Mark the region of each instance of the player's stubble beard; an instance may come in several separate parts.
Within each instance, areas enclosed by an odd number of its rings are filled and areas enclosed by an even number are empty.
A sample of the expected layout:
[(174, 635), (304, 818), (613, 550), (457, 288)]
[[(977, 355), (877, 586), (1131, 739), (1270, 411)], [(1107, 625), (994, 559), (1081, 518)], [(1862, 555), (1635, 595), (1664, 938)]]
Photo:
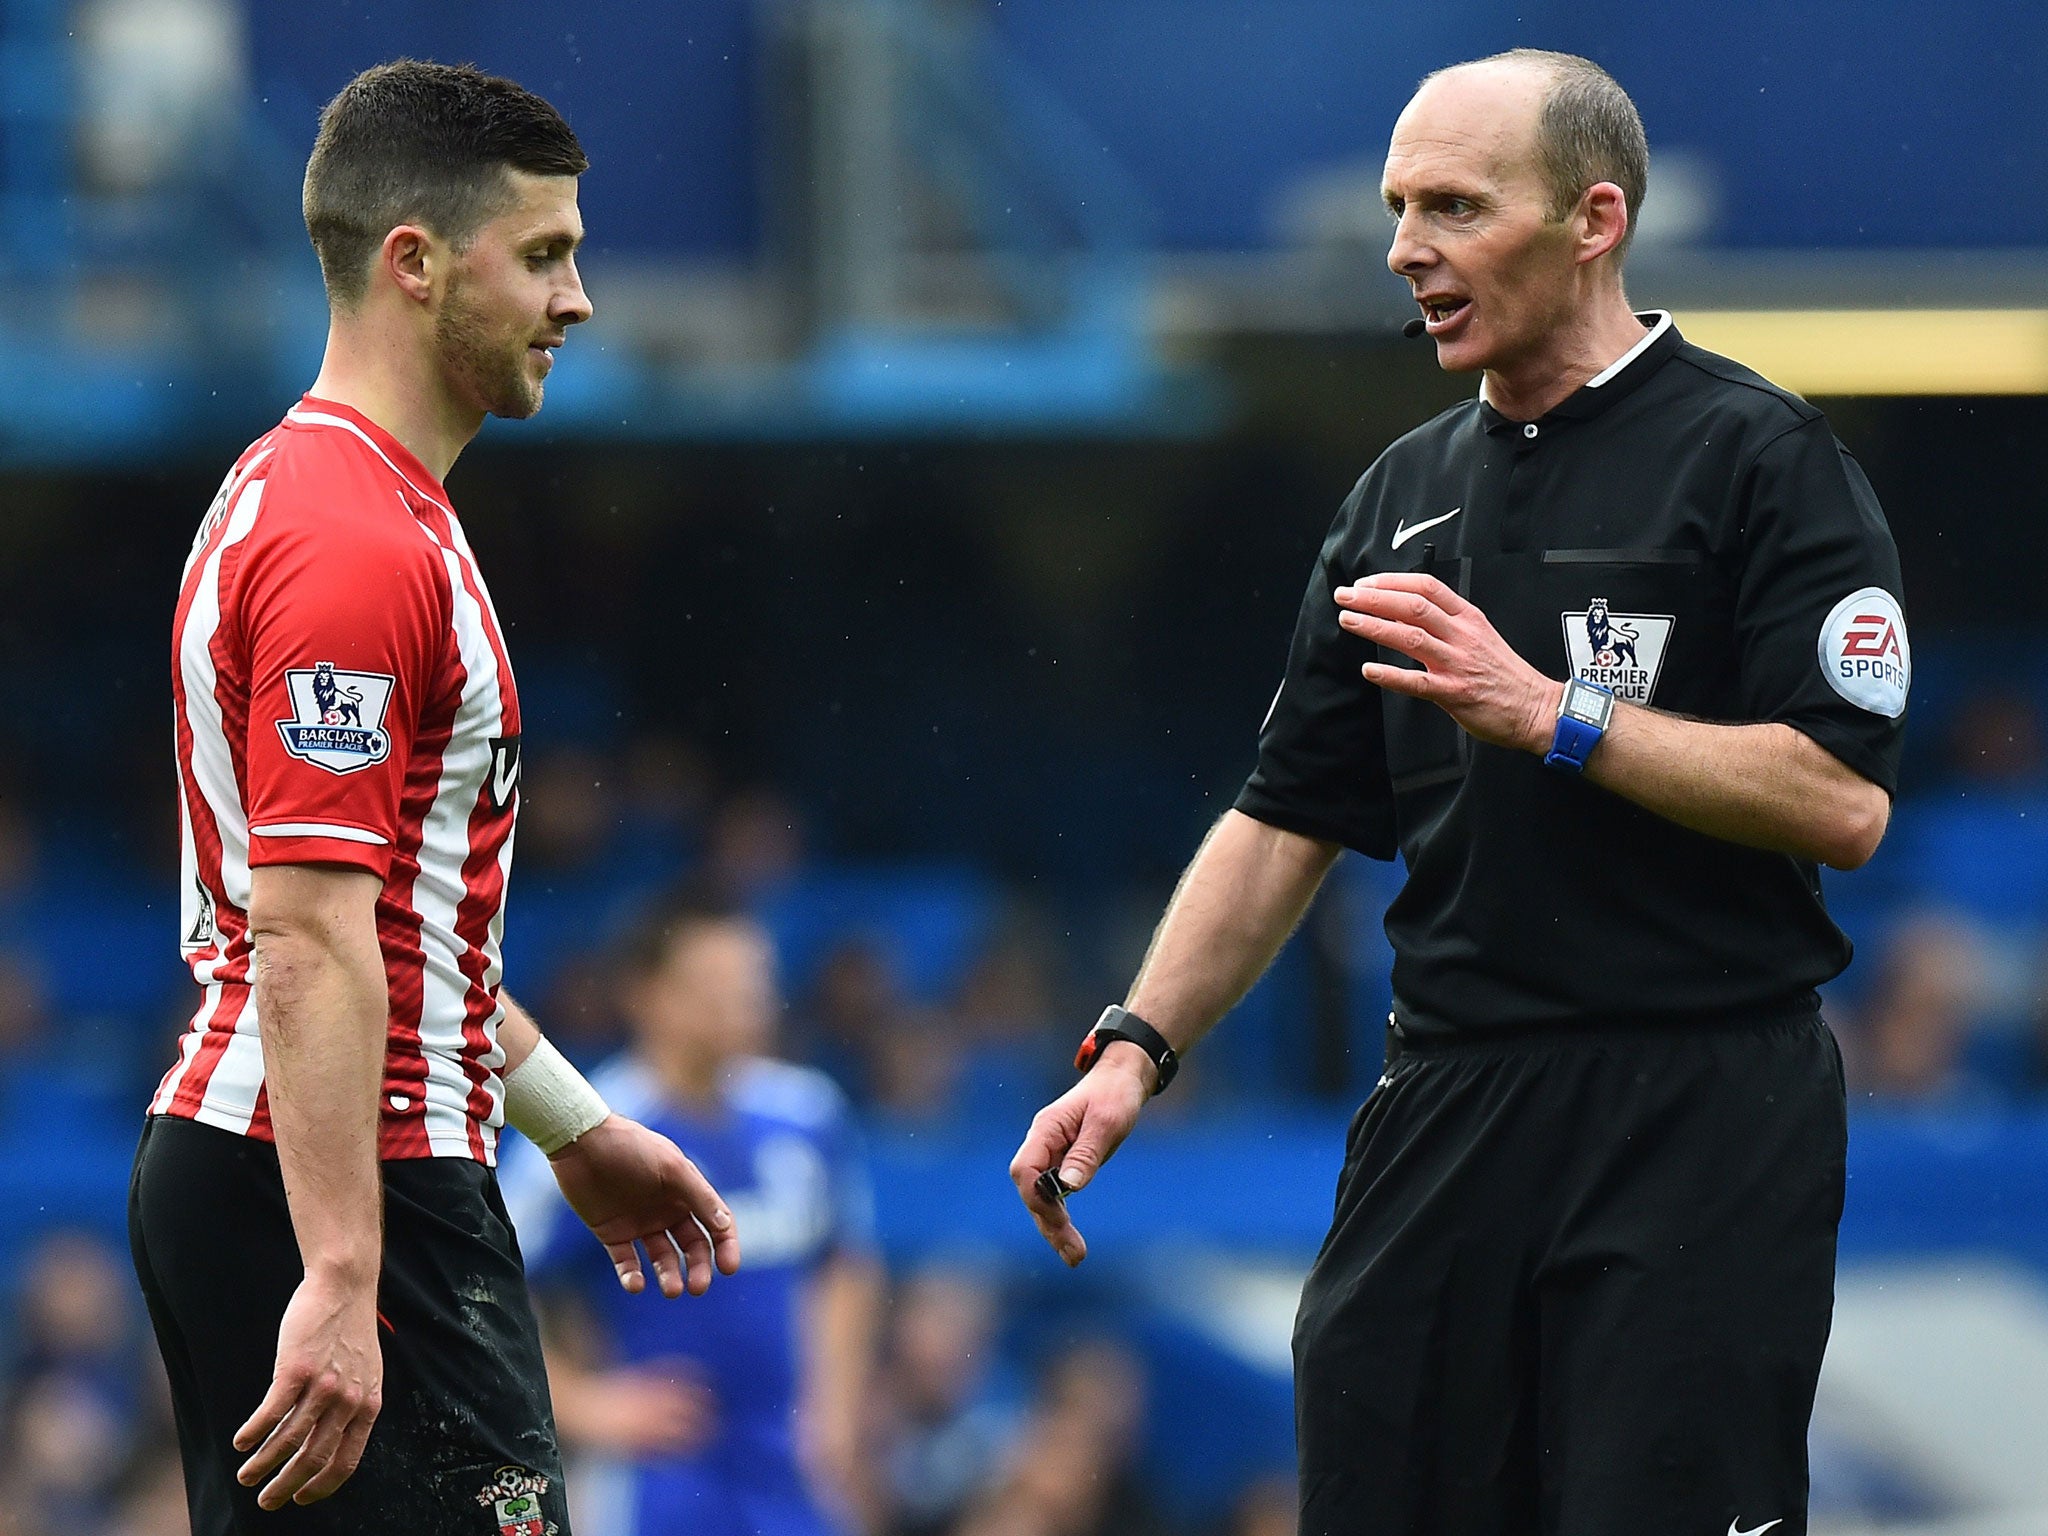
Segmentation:
[(483, 307), (470, 300), (466, 284), (459, 274), (453, 275), (435, 323), (435, 339), (444, 373), (457, 393), (481, 405), (488, 414), (508, 419), (524, 419), (535, 415), (542, 404), (542, 383), (528, 373), (528, 341), (523, 335), (515, 342), (503, 339)]

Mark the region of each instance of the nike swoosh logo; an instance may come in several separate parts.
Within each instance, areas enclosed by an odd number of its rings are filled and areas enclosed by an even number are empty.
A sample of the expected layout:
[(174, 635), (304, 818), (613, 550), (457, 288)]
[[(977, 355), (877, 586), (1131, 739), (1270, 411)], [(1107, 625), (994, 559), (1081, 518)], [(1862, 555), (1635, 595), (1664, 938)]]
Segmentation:
[(1727, 1536), (1760, 1536), (1783, 1523), (1784, 1519), (1780, 1518), (1746, 1531), (1738, 1529), (1740, 1519), (1731, 1521)]
[[(1391, 541), (1391, 548), (1399, 549), (1407, 540), (1456, 516), (1462, 511), (1462, 507), (1457, 507), (1446, 513), (1413, 525), (1399, 524)], [(1738, 1533), (1738, 1536), (1751, 1536), (1751, 1533)]]

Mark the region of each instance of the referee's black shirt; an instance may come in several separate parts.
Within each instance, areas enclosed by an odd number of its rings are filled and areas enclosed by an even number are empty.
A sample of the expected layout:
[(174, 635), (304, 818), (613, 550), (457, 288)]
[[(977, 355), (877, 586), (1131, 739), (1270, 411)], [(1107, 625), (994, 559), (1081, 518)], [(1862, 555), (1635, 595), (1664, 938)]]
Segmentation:
[(1814, 864), (1696, 834), (1524, 752), (1477, 743), (1434, 704), (1375, 689), (1359, 673), (1377, 648), (1339, 628), (1333, 590), (1373, 572), (1428, 570), (1478, 605), (1512, 647), (1545, 675), (1605, 681), (1623, 698), (1709, 721), (1786, 723), (1893, 793), (1910, 669), (1896, 550), (1868, 481), (1815, 408), (1734, 363), (1686, 343), (1663, 315), (1640, 347), (1533, 424), (1513, 423), (1478, 399), (1455, 407), (1391, 445), (1343, 504), (1308, 585), (1279, 692), (1260, 735), (1258, 763), (1235, 805), (1268, 824), (1407, 863), (1408, 879), (1387, 913), (1396, 1013), (1405, 1031), (1424, 1037), (1585, 1024), (1668, 1026), (1796, 1006), (1847, 964), (1851, 947), (1824, 911)]

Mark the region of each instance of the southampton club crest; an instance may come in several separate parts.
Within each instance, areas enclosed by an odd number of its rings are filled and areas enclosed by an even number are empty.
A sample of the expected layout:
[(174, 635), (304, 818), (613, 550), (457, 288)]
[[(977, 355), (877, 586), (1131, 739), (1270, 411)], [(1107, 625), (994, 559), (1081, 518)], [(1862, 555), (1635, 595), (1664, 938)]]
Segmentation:
[(498, 1536), (557, 1536), (559, 1527), (545, 1516), (539, 1500), (551, 1484), (546, 1476), (518, 1466), (504, 1466), (498, 1470), (491, 1484), (476, 1495), (478, 1504), (491, 1510), (496, 1518)]
[(289, 669), (284, 673), (293, 714), (276, 722), (286, 750), (293, 756), (336, 774), (347, 774), (384, 761), (390, 754), (390, 739), (382, 727), (396, 679), (391, 675), (338, 669), (332, 661), (320, 661), (309, 669)]
[(1605, 597), (1595, 597), (1585, 611), (1562, 614), (1565, 643), (1573, 676), (1610, 689), (1618, 698), (1644, 706), (1651, 702), (1676, 618), (1670, 615), (1613, 614)]

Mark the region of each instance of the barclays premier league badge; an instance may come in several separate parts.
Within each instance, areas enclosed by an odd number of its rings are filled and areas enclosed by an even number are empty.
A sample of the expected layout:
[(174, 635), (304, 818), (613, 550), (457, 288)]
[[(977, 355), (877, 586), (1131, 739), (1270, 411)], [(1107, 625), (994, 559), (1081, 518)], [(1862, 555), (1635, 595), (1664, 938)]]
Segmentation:
[(1592, 598), (1586, 611), (1562, 614), (1566, 650), (1573, 676), (1611, 690), (1617, 698), (1639, 705), (1651, 703), (1675, 621), (1674, 616), (1612, 613), (1606, 598)]
[(559, 1527), (545, 1517), (539, 1500), (550, 1485), (548, 1477), (524, 1468), (508, 1466), (499, 1469), (491, 1485), (478, 1493), (477, 1502), (491, 1511), (497, 1520), (498, 1536), (557, 1536)]
[(346, 774), (384, 761), (390, 754), (390, 739), (382, 727), (396, 680), (390, 675), (337, 669), (332, 662), (322, 661), (310, 669), (288, 669), (285, 675), (293, 715), (276, 723), (289, 754), (336, 774)]

